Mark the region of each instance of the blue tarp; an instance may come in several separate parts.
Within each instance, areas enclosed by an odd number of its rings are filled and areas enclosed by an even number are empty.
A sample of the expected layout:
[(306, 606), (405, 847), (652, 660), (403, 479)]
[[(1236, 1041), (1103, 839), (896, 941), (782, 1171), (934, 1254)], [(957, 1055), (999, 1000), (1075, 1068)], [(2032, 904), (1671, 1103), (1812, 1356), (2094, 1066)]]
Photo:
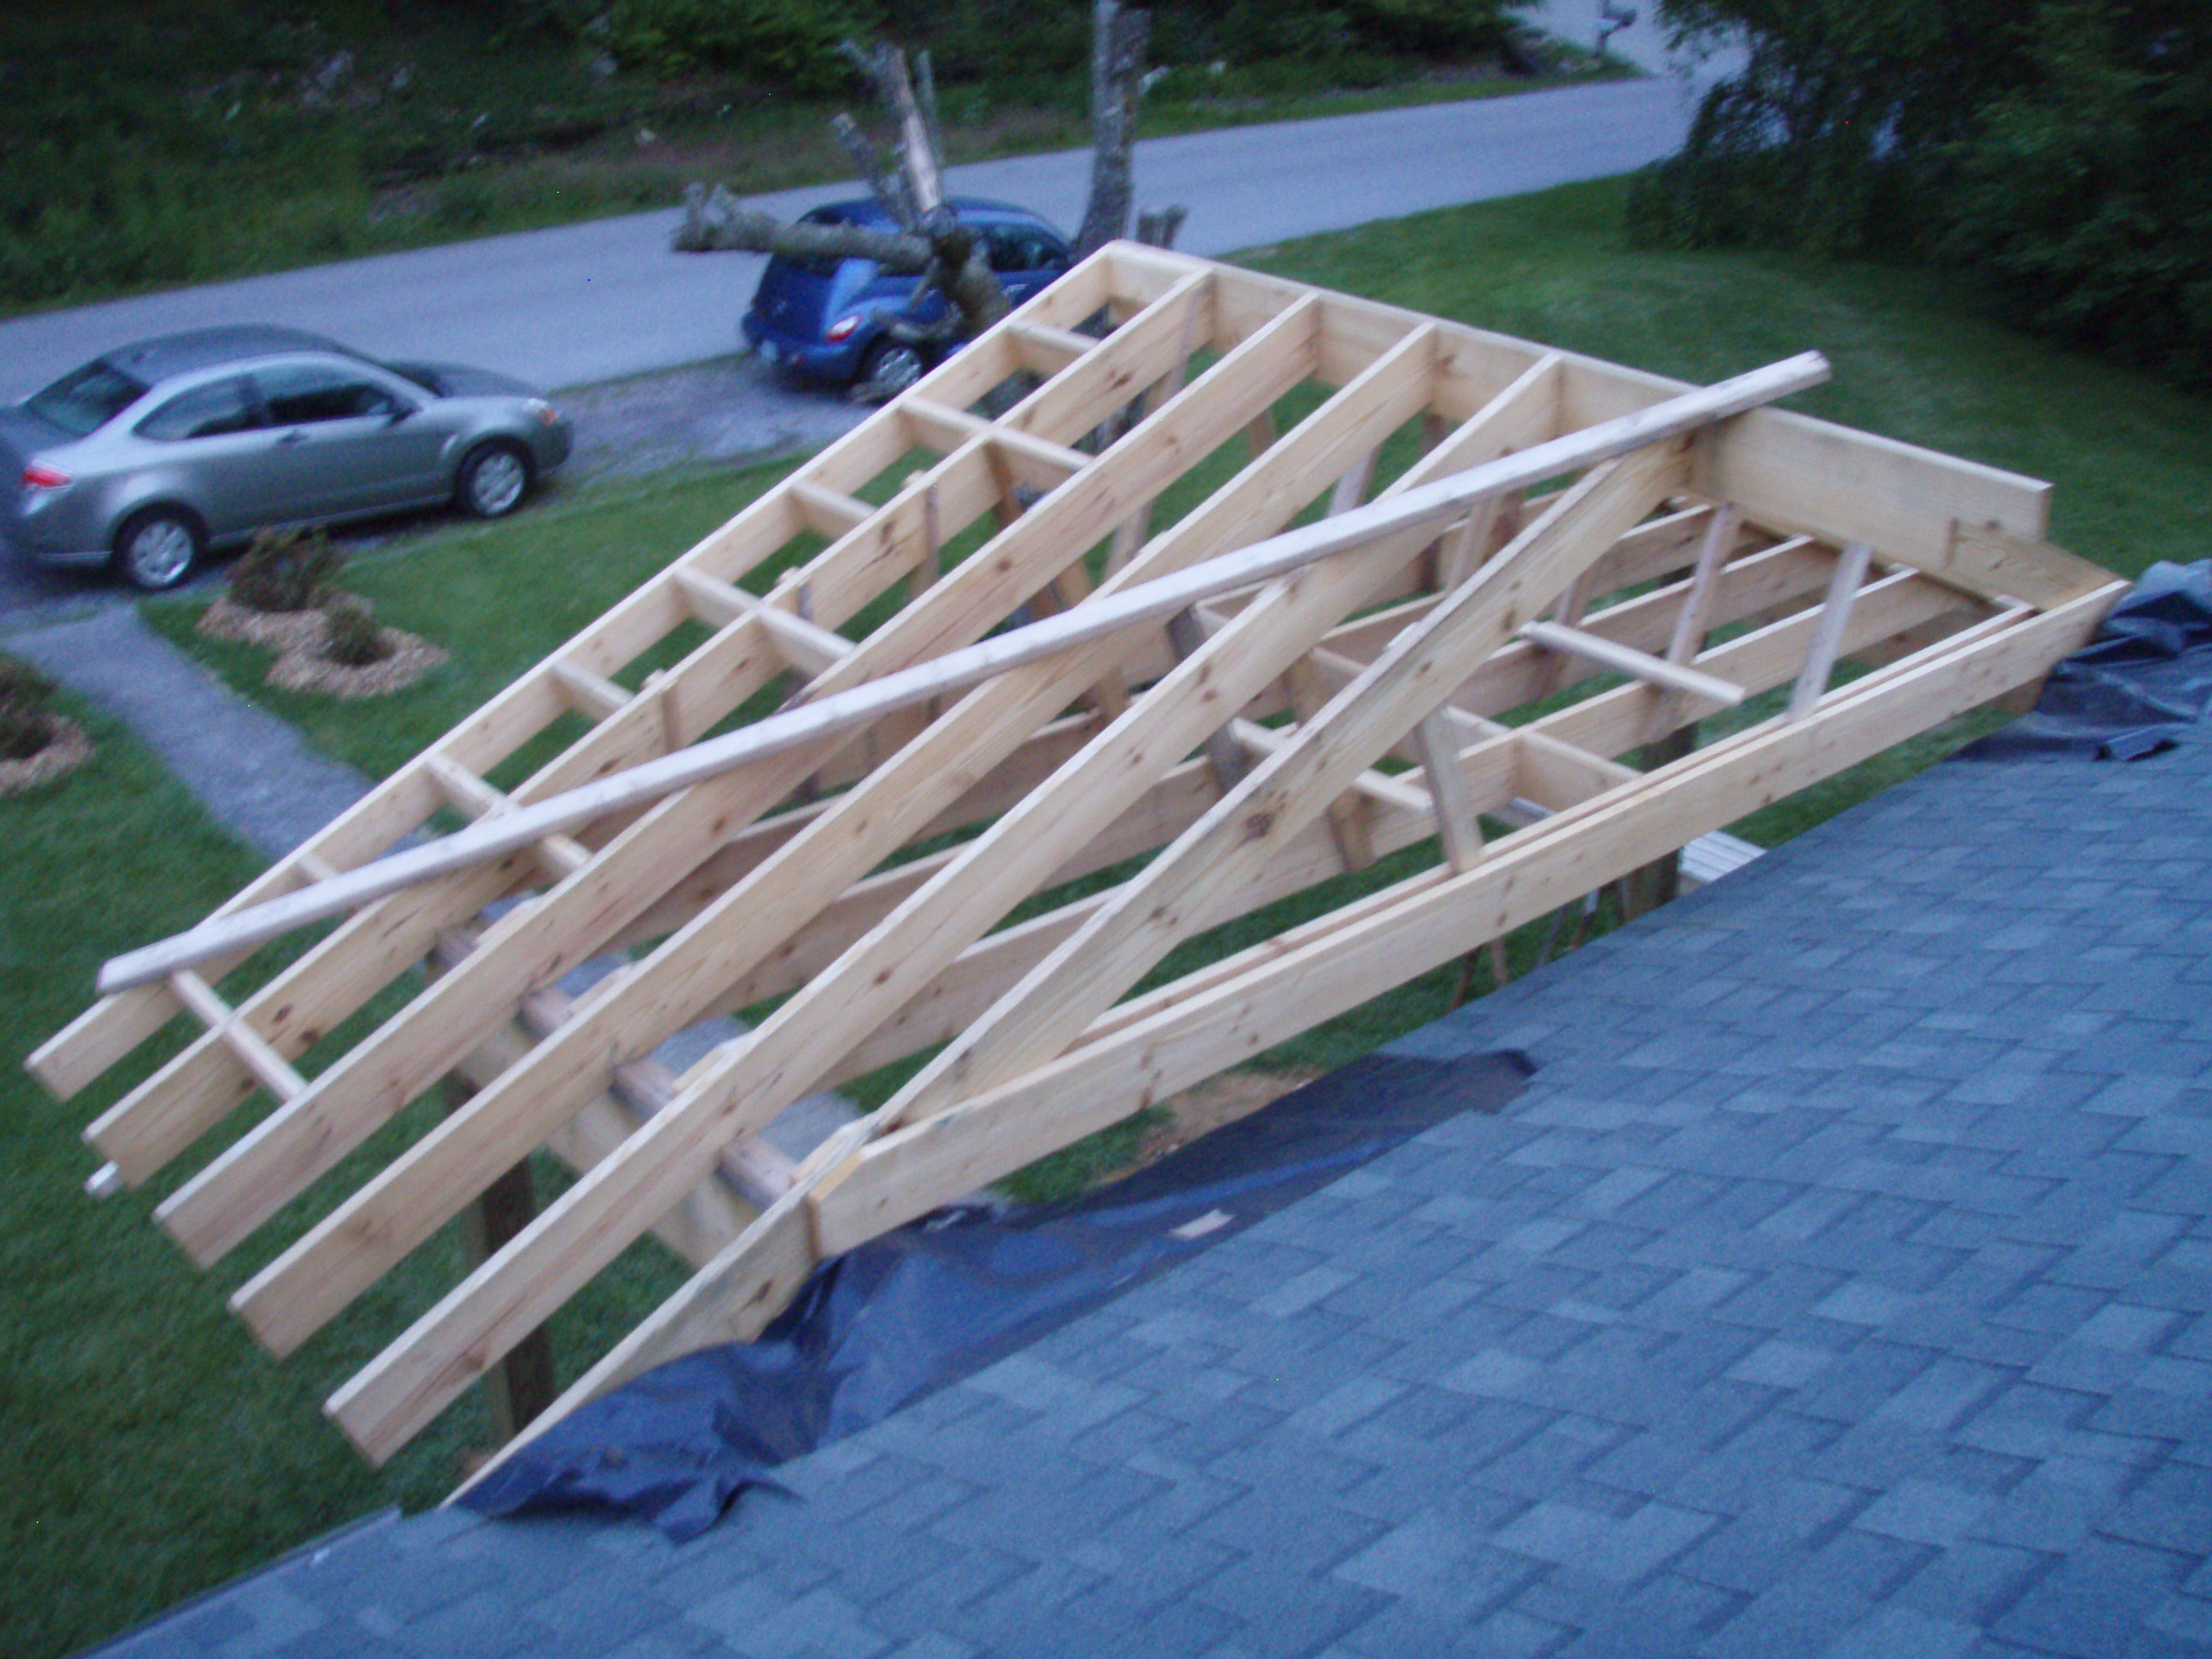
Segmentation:
[(2134, 759), (2176, 745), (2198, 731), (2212, 702), (2212, 561), (2184, 565), (2153, 564), (2136, 588), (2118, 602), (2093, 642), (2055, 667), (2033, 713), (1962, 752), (1969, 759), (2002, 760), (2043, 756)]
[(1009, 1213), (969, 1206), (939, 1212), (823, 1264), (758, 1341), (704, 1351), (669, 1364), (580, 1408), (518, 1452), (461, 1501), (494, 1516), (583, 1507), (640, 1516), (679, 1542), (712, 1526), (732, 1498), (749, 1486), (771, 1486), (776, 1465), (881, 1420), (909, 1402), (973, 1373), (1310, 1193), (1426, 1128), (1466, 1111), (1498, 1112), (1520, 1091), (1534, 1066), (1525, 1055), (1510, 1051), (1445, 1061), (1372, 1055), (1291, 1093), (1112, 1186), (1062, 1205)]

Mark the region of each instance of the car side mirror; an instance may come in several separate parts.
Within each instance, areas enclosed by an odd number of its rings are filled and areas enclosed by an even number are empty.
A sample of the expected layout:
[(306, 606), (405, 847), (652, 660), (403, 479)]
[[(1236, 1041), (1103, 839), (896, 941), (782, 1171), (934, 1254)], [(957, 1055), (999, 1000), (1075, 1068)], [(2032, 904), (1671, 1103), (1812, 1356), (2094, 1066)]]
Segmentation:
[(388, 412), (386, 422), (388, 426), (395, 426), (410, 418), (420, 412), (421, 405), (395, 400), (393, 406)]

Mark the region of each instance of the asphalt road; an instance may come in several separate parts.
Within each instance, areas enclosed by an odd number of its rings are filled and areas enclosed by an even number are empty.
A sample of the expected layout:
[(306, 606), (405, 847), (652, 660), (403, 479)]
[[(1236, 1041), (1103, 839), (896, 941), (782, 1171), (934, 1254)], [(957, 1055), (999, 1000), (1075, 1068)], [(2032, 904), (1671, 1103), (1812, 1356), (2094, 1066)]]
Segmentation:
[[(79, 363), (124, 341), (191, 326), (252, 319), (322, 331), (378, 356), (478, 363), (554, 389), (586, 386), (726, 358), (737, 348), (736, 321), (762, 266), (756, 255), (674, 253), (667, 242), (679, 212), (670, 210), (214, 284), (0, 321), (0, 401), (20, 398)], [(1672, 151), (1686, 131), (1693, 99), (1686, 80), (1660, 78), (1605, 82), (1528, 94), (1145, 141), (1134, 162), (1141, 205), (1181, 203), (1191, 210), (1179, 246), (1212, 255), (1415, 212), (1623, 172)], [(1019, 201), (1070, 228), (1079, 222), (1088, 183), (1089, 151), (1066, 151), (953, 168), (953, 191)], [(0, 617), (97, 599), (109, 591), (100, 576), (35, 570), (0, 559)], [(785, 216), (856, 191), (850, 183), (753, 198), (764, 210)], [(749, 395), (818, 404), (825, 394), (778, 387), (749, 364)], [(1550, 0), (1570, 12), (1592, 0)]]
[[(758, 276), (757, 256), (674, 254), (667, 243), (678, 211), (668, 210), (163, 293), (0, 322), (0, 398), (18, 398), (88, 357), (125, 340), (217, 321), (254, 319), (327, 331), (375, 356), (475, 362), (558, 389), (700, 362), (732, 350), (737, 316)], [(1143, 204), (1184, 204), (1191, 211), (1180, 246), (1209, 255), (1434, 208), (1625, 171), (1672, 150), (1686, 128), (1689, 104), (1680, 82), (1653, 79), (1149, 141), (1139, 145), (1134, 167)], [(954, 168), (954, 191), (1019, 201), (1070, 228), (1079, 222), (1088, 182), (1088, 151), (1066, 151)], [(759, 206), (784, 216), (856, 191), (850, 183), (757, 198)]]

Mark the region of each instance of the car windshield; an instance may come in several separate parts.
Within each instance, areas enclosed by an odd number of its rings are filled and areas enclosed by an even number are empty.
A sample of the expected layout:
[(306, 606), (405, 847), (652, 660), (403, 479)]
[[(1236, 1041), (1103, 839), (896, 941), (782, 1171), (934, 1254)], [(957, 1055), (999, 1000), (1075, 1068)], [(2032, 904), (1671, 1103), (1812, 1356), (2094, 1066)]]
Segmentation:
[(448, 396), (448, 386), (429, 368), (421, 365), (396, 363), (383, 364), (386, 368), (438, 397)]
[(147, 387), (102, 360), (83, 366), (29, 398), (26, 406), (39, 417), (78, 438), (89, 434), (143, 396)]

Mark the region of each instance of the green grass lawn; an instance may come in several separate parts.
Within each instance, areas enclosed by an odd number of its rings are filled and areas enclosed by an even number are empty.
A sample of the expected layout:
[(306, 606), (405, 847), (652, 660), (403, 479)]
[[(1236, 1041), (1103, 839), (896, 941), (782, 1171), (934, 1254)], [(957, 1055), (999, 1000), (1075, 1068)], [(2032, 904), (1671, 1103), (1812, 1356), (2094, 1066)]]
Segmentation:
[[(197, 920), (255, 874), (258, 860), (211, 825), (198, 805), (121, 730), (74, 705), (100, 746), (88, 767), (34, 793), (0, 800), (0, 832), (9, 849), (9, 878), (0, 901), (0, 1012), (9, 1064), (0, 1076), (11, 1169), (0, 1190), (0, 1430), (9, 1446), (8, 1479), (0, 1485), (0, 1651), (28, 1658), (69, 1651), (387, 1501), (428, 1504), (450, 1486), (458, 1443), (474, 1425), (453, 1425), (379, 1474), (361, 1463), (319, 1420), (319, 1399), (368, 1352), (357, 1323), (301, 1366), (271, 1364), (222, 1305), (247, 1261), (204, 1276), (147, 1219), (166, 1185), (96, 1204), (80, 1188), (97, 1161), (77, 1133), (88, 1115), (77, 1104), (57, 1105), (21, 1069), (21, 1056), (88, 1003), (96, 968), (109, 954)], [(416, 1276), (451, 1274), (450, 1246), (425, 1247)]]
[[(318, 1402), (365, 1352), (366, 1328), (427, 1297), (453, 1266), (450, 1241), (424, 1248), (384, 1303), (280, 1366), (268, 1362), (222, 1308), (222, 1297), (271, 1246), (210, 1277), (193, 1271), (146, 1220), (155, 1192), (94, 1205), (77, 1190), (94, 1160), (76, 1133), (100, 1100), (54, 1106), (11, 1063), (4, 1079), (17, 1166), (0, 1194), (0, 1326), (9, 1339), (0, 1413), (18, 1460), (0, 1504), (13, 1569), (0, 1589), (0, 1650), (41, 1659), (95, 1638), (384, 1501), (422, 1504), (446, 1491), (474, 1422), (450, 1423), (383, 1474), (368, 1472), (320, 1419)], [(1991, 325), (1939, 282), (1910, 274), (1741, 254), (1642, 255), (1622, 243), (1619, 184), (1604, 182), (1273, 248), (1252, 257), (1267, 269), (1701, 381), (1815, 347), (1835, 362), (1834, 383), (1799, 401), (1813, 412), (2055, 481), (2055, 539), (2117, 571), (2203, 556), (2204, 501), (2212, 499), (2212, 402), (2024, 340)], [(428, 526), (348, 570), (343, 583), (373, 598), (386, 620), (431, 637), (453, 653), (451, 663), (396, 699), (351, 706), (264, 690), (264, 653), (210, 644), (192, 633), (191, 601), (148, 606), (156, 628), (335, 754), (371, 773), (388, 772), (773, 480), (778, 469), (758, 466), (574, 490), (495, 526)], [(193, 921), (246, 880), (255, 866), (116, 730), (93, 720), (103, 747), (93, 767), (33, 796), (0, 802), (15, 877), (0, 893), (1, 1045), (13, 1062), (84, 1006), (101, 959)], [(1444, 1011), (1456, 972), (1429, 975), (1278, 1052), (1277, 1062), (1331, 1066)], [(1936, 757), (1970, 728), (1957, 724), (1746, 826), (1771, 840)], [(643, 1297), (658, 1281), (648, 1264), (608, 1294)], [(1538, 954), (1541, 925), (1516, 943), (1520, 968)]]

